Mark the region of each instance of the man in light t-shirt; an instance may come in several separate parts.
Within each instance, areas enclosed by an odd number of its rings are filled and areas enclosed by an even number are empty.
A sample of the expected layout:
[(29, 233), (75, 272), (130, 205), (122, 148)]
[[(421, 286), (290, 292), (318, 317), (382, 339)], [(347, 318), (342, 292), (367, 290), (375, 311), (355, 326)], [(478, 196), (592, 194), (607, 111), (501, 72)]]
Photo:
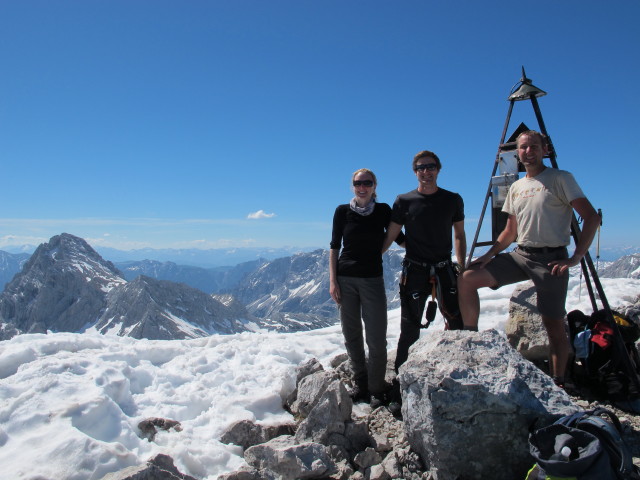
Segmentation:
[[(525, 166), (526, 175), (511, 186), (502, 210), (508, 214), (506, 226), (488, 252), (476, 259), (458, 279), (459, 301), (465, 329), (477, 330), (480, 307), (478, 289), (482, 287), (496, 288), (528, 279), (532, 280), (536, 288), (538, 309), (549, 338), (550, 352), (550, 370), (556, 384), (562, 385), (571, 347), (564, 328), (565, 305), (570, 267), (577, 265), (588, 250), (600, 222), (600, 217), (569, 172), (546, 167), (542, 161), (547, 152), (546, 139), (537, 131), (525, 131), (517, 137), (517, 150), (520, 162)], [(570, 242), (570, 226), (574, 208), (584, 221), (583, 229), (573, 255), (569, 258), (566, 247)], [(518, 247), (513, 252), (498, 254), (517, 239)]]

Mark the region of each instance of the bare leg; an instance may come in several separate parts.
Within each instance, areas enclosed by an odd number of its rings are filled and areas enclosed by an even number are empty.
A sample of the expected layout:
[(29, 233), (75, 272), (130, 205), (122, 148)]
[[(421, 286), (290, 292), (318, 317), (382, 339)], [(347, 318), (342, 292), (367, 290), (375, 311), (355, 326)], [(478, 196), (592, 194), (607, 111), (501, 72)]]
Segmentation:
[(550, 350), (550, 373), (554, 378), (564, 379), (566, 369), (571, 349), (570, 343), (565, 330), (564, 323), (564, 318), (553, 318), (542, 316), (543, 324), (548, 334)]
[(459, 304), (465, 328), (477, 328), (480, 309), (480, 304), (478, 292), (478, 288), (494, 286), (498, 284), (491, 274), (484, 268), (474, 268), (464, 271), (458, 278), (458, 284)]

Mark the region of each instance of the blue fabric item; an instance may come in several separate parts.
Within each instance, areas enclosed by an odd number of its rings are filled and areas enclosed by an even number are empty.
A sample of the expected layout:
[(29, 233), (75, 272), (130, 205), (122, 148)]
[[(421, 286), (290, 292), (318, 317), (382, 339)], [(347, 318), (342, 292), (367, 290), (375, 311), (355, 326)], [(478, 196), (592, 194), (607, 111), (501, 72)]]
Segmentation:
[(585, 359), (589, 357), (590, 352), (590, 348), (591, 330), (586, 329), (582, 331), (575, 335), (573, 344), (575, 349), (576, 355), (578, 358)]

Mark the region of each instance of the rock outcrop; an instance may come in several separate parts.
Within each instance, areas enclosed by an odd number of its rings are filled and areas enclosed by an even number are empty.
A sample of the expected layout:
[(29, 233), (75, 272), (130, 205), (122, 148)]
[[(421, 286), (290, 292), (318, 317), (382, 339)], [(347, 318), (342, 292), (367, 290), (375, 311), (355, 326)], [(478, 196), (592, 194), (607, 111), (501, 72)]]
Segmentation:
[(532, 461), (528, 451), (528, 428), (536, 420), (542, 425), (579, 409), (565, 392), (555, 386), (550, 378), (514, 350), (495, 329), (481, 332), (454, 331), (433, 333), (420, 340), (411, 348), (409, 359), (401, 368), (398, 376), (403, 394), (402, 411), (410, 444), (437, 480), (452, 480), (462, 478), (522, 479)]
[(505, 326), (505, 333), (512, 347), (527, 359), (533, 362), (542, 362), (547, 360), (549, 356), (549, 346), (548, 337), (537, 308), (537, 295), (533, 282), (527, 281), (518, 285), (512, 295), (509, 305), (509, 317)]
[(176, 468), (171, 457), (163, 454), (160, 454), (149, 460), (145, 465), (134, 466), (115, 472), (106, 475), (100, 480), (198, 480), (193, 477), (182, 473)]
[(255, 444), (255, 431), (260, 426), (234, 425), (222, 437), (246, 448), (244, 455), (247, 464), (237, 471), (221, 475), (219, 480), (296, 479), (305, 478), (379, 480), (387, 479), (440, 480), (496, 478), (501, 479), (522, 478), (532, 463), (528, 448), (528, 427), (536, 419), (541, 426), (558, 417), (578, 410), (578, 406), (541, 371), (512, 349), (504, 338), (494, 330), (482, 332), (432, 332), (413, 346), (408, 360), (400, 370), (399, 379), (402, 391), (404, 423), (397, 419), (384, 407), (372, 410), (365, 404), (352, 405), (341, 373), (344, 363), (327, 372), (315, 359), (298, 368), (296, 393), (287, 399), (287, 407), (296, 419), (295, 433), (278, 436), (260, 444)]

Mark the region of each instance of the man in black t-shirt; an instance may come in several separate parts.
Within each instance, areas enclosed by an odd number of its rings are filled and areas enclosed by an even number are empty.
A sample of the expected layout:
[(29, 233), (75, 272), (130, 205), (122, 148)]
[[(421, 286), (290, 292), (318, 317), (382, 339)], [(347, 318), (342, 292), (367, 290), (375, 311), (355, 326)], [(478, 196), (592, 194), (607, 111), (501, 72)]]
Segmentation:
[[(446, 329), (463, 329), (463, 324), (459, 309), (456, 280), (457, 273), (451, 260), (451, 255), (454, 245), (457, 262), (460, 266), (464, 265), (466, 250), (466, 238), (464, 228), (464, 204), (460, 195), (438, 187), (437, 178), (442, 166), (437, 154), (429, 151), (421, 151), (413, 159), (413, 169), (419, 183), (417, 189), (398, 196), (393, 206), (391, 220), (383, 247), (383, 251), (387, 250), (404, 225), (406, 254), (400, 284), (401, 312), (401, 330), (396, 354), (395, 371), (407, 360), (409, 347), (419, 338), (421, 321), (427, 299), (435, 286), (439, 308), (447, 323)], [(452, 243), (452, 233), (456, 244)]]

